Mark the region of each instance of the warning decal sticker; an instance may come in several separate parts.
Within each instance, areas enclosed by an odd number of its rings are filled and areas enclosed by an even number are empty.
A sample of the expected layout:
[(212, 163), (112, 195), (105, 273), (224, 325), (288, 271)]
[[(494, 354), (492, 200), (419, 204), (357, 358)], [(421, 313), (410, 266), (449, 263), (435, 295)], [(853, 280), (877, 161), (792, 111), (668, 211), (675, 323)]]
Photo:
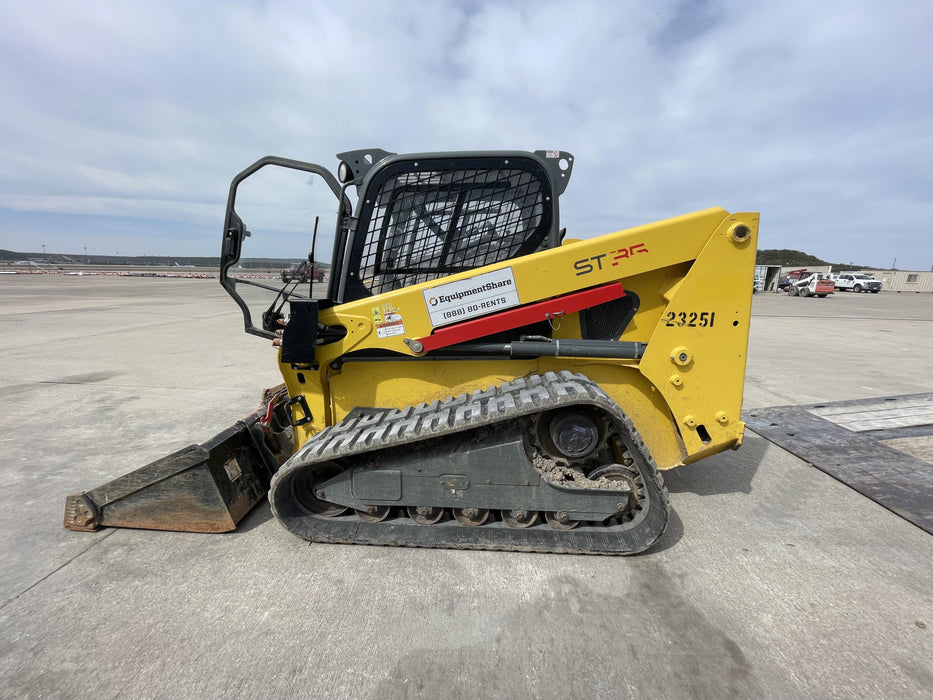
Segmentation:
[(378, 338), (386, 338), (405, 334), (405, 330), (402, 316), (392, 304), (388, 303), (383, 305), (381, 309), (377, 307), (371, 307), (372, 315)]

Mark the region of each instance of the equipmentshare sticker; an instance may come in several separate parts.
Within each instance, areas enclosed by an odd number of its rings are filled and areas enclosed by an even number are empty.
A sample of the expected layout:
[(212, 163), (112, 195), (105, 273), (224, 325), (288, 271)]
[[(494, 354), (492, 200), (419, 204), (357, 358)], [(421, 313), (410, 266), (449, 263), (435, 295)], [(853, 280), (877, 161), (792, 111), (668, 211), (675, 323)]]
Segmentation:
[(482, 274), (469, 279), (445, 284), (423, 291), (424, 298), (432, 325), (436, 327), (488, 314), (520, 305), (520, 302), (511, 267), (491, 272)]

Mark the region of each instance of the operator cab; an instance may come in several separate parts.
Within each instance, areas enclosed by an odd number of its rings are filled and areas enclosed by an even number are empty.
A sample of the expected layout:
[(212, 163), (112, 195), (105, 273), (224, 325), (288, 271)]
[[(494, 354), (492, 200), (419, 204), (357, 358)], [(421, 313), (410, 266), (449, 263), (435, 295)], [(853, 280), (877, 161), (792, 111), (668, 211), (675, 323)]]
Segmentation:
[[(261, 159), (235, 177), (229, 191), (219, 280), (243, 311), (246, 332), (273, 339), (286, 323), (282, 307), (288, 300), (291, 319), (304, 318), (298, 325), (310, 327), (299, 343), (304, 346), (328, 342), (327, 333), (340, 333), (337, 329), (316, 328), (317, 310), (429, 281), (560, 245), (558, 201), (572, 173), (573, 155), (563, 151), (433, 153), (400, 155), (374, 148), (340, 153), (339, 178), (320, 165), (270, 156)], [(301, 263), (312, 269), (328, 266), (327, 285), (299, 275), (282, 274), (282, 270)]]

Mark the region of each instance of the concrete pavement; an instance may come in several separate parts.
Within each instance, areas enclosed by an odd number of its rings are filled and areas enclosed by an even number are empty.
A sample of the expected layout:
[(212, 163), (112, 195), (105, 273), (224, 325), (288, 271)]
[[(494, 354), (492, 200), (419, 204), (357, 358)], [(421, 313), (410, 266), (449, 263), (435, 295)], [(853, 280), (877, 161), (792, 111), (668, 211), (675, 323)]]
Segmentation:
[[(931, 697), (933, 681), (933, 537), (753, 433), (742, 448), (665, 474), (674, 507), (671, 527), (656, 549), (639, 557), (615, 558), (311, 545), (294, 538), (274, 522), (264, 502), (232, 534), (206, 535), (118, 530), (74, 534), (61, 528), (64, 495), (98, 485), (177, 448), (208, 437), (257, 405), (261, 388), (280, 382), (271, 346), (243, 333), (239, 311), (214, 280), (0, 276), (0, 474), (3, 480), (0, 515), (0, 696), (7, 697), (455, 697)], [(755, 295), (745, 408), (933, 391), (933, 295), (838, 295), (823, 300)]]

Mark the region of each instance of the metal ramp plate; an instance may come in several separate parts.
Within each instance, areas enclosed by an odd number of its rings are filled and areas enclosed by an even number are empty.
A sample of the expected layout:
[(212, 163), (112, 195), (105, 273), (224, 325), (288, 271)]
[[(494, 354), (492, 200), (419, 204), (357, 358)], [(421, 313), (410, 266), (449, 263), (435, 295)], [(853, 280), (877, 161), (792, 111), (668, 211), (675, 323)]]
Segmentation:
[(747, 410), (742, 417), (748, 428), (916, 525), (933, 534), (933, 393), (871, 399)]

